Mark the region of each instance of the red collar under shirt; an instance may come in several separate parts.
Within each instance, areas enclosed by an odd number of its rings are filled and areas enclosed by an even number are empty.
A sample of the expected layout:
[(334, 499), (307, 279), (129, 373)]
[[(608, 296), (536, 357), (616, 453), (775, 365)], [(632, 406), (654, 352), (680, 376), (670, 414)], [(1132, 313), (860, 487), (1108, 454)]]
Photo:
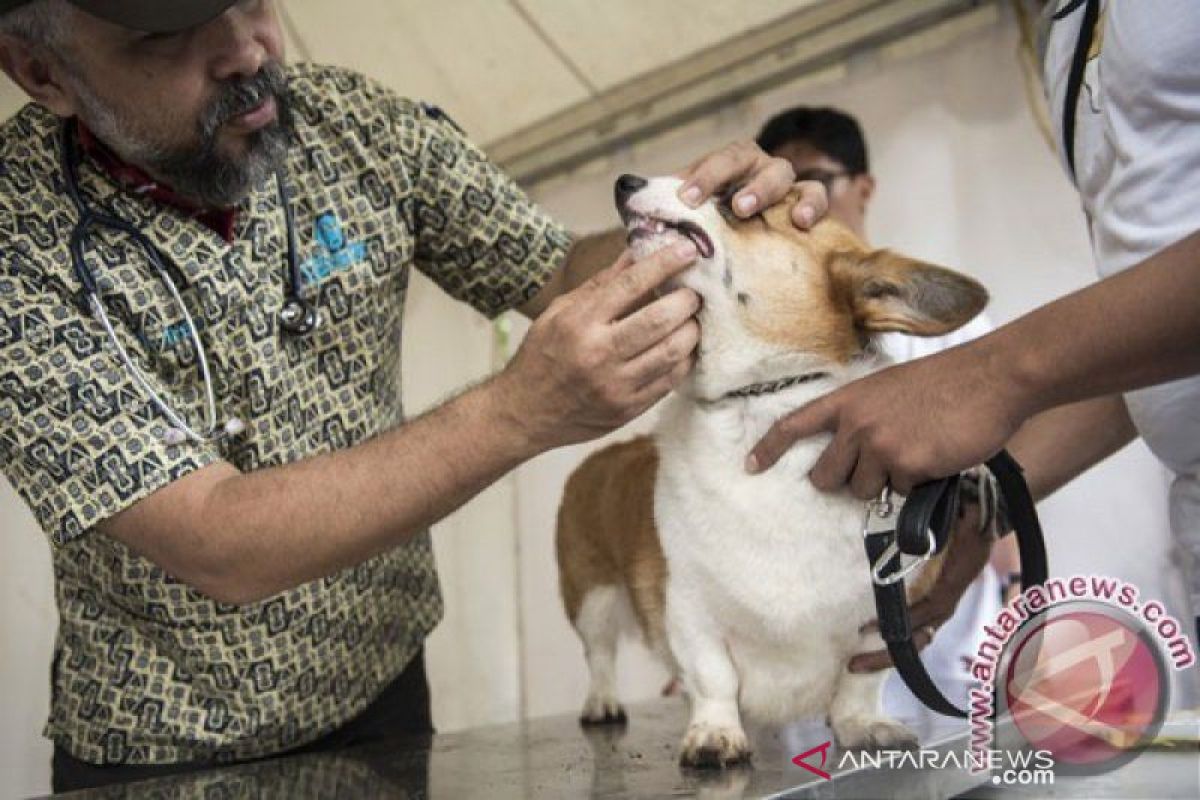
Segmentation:
[(147, 195), (153, 200), (168, 205), (201, 222), (220, 236), (229, 244), (233, 241), (237, 210), (233, 208), (203, 208), (188, 200), (169, 187), (157, 182), (143, 170), (126, 162), (95, 136), (80, 120), (77, 125), (79, 143), (83, 152), (90, 156), (108, 175), (134, 193)]

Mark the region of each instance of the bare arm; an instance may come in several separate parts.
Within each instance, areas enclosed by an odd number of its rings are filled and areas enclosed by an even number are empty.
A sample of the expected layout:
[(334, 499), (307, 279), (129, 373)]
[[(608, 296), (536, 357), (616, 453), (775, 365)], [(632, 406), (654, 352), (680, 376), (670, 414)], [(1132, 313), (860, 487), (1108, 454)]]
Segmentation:
[(1085, 471), (1130, 443), (1137, 435), (1122, 395), (1109, 395), (1053, 408), (1033, 417), (1024, 424), (1008, 444), (1009, 451), (1024, 468), (1031, 492), (1036, 502), (1044, 499)]
[[(1026, 478), (1035, 501), (1043, 500), (1096, 464), (1104, 460), (1131, 442), (1137, 435), (1122, 395), (1110, 395), (1052, 408), (1029, 419), (1009, 442), (1006, 448), (1024, 468)], [(1016, 538), (1010, 535), (999, 539), (993, 544), (990, 565), (1002, 579), (1020, 572), (1020, 558)], [(1008, 601), (1020, 591), (1020, 584), (1008, 585), (1004, 600)]]
[(794, 441), (824, 430), (835, 435), (812, 472), (813, 483), (828, 491), (848, 484), (859, 497), (874, 497), (887, 482), (903, 493), (923, 481), (960, 471), (983, 461), (1002, 448), (1026, 419), (1046, 409), (1186, 376), (1200, 371), (1200, 234), (1193, 234), (1132, 268), (1051, 303), (971, 343), (872, 375), (811, 403), (778, 422), (754, 450), (747, 466), (753, 471), (769, 468)]
[(688, 290), (675, 291), (629, 315), (629, 309), (662, 281), (686, 267), (696, 256), (690, 245), (687, 254), (672, 248), (635, 264), (626, 257), (578, 290), (557, 300), (537, 321), (510, 365), (499, 375), (412, 422), (352, 448), (246, 474), (225, 463), (211, 465), (172, 483), (101, 524), (99, 532), (120, 540), (179, 579), (220, 601), (249, 603), (357, 563), (397, 545), (451, 511), (525, 459), (552, 447), (593, 438), (634, 419), (678, 383), (690, 368), (698, 331), (693, 318), (699, 300)]
[(1022, 398), (1013, 405), (1038, 411), (1066, 403), (1149, 386), (1200, 372), (1200, 232), (1196, 232), (1134, 267), (1110, 277), (1051, 304), (1002, 329), (993, 353), (1013, 360), (1008, 374)]
[[(536, 453), (536, 447), (509, 417), (501, 381), (495, 380), (470, 390), (416, 420), (359, 445), (286, 465), (243, 474), (226, 462), (215, 463), (172, 483), (100, 525), (100, 531), (116, 538), (187, 583), (218, 600), (239, 604), (251, 602), (366, 560), (395, 545), (454, 510), (514, 466)], [(453, 456), (470, 452), (471, 458)]]

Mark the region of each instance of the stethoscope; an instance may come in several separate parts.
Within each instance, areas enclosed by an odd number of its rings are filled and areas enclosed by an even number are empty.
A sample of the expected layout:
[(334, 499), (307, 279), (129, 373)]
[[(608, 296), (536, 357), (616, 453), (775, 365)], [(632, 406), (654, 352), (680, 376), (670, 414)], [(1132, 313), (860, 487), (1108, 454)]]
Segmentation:
[[(192, 317), (165, 265), (158, 249), (141, 231), (128, 221), (89, 207), (81, 193), (78, 180), (79, 155), (74, 122), (69, 119), (61, 128), (61, 159), (67, 193), (80, 216), (70, 236), (69, 245), (74, 271), (83, 288), (83, 299), (94, 317), (104, 329), (111, 344), (125, 368), (170, 424), (161, 439), (168, 445), (178, 445), (186, 441), (201, 442), (213, 441), (242, 434), (246, 427), (245, 422), (236, 416), (229, 418), (223, 425), (218, 423), (216, 397), (207, 356)], [(96, 278), (85, 258), (85, 239), (92, 228), (107, 228), (127, 234), (144, 252), (148, 261), (182, 313), (204, 383), (206, 421), (204, 432), (195, 431), (158, 393), (121, 343), (99, 295)], [(296, 255), (295, 225), (286, 181), (282, 172), (276, 172), (279, 199), (285, 215), (287, 234), (288, 283), (278, 317), (281, 329), (292, 336), (307, 336), (321, 325), (322, 319), (318, 309), (300, 295), (301, 277)]]

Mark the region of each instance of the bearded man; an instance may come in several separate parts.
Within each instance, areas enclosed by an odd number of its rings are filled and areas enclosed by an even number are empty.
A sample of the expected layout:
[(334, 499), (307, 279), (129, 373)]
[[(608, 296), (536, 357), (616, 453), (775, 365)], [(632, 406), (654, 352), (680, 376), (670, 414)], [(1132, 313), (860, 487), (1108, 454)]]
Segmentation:
[[(285, 66), (281, 29), (271, 0), (3, 0), (0, 4), (0, 66), (34, 101), (0, 127), (0, 223), (5, 231), (0, 296), (0, 462), (51, 541), (59, 614), (47, 735), (54, 741), (54, 789), (61, 791), (297, 750), (337, 747), (393, 733), (432, 729), (421, 646), (443, 612), (427, 528), (514, 467), (547, 449), (600, 436), (634, 418), (677, 384), (693, 364), (698, 298), (690, 290), (653, 291), (695, 260), (694, 248), (682, 247), (636, 263), (623, 253), (623, 233), (573, 239), (482, 154), (438, 108), (407, 100), (361, 75), (331, 66)], [(397, 377), (404, 293), (413, 266), (487, 316), (516, 308), (536, 321), (506, 369), (416, 420), (404, 420)], [(737, 212), (748, 215), (785, 196), (795, 177), (789, 164), (739, 142), (700, 160), (684, 172), (683, 198), (694, 205), (725, 185), (738, 185)], [(802, 227), (825, 212), (824, 191), (812, 183), (794, 216)]]

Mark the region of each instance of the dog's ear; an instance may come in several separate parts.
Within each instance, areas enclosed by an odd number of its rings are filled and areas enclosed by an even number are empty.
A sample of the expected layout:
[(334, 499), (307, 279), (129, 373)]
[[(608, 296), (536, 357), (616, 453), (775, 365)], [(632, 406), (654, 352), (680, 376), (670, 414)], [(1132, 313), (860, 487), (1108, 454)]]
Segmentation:
[(834, 256), (832, 275), (838, 295), (850, 306), (857, 327), (866, 332), (900, 332), (922, 336), (942, 335), (959, 328), (979, 313), (988, 302), (988, 292), (977, 281), (948, 269), (916, 260), (885, 250), (867, 252), (842, 252)]

